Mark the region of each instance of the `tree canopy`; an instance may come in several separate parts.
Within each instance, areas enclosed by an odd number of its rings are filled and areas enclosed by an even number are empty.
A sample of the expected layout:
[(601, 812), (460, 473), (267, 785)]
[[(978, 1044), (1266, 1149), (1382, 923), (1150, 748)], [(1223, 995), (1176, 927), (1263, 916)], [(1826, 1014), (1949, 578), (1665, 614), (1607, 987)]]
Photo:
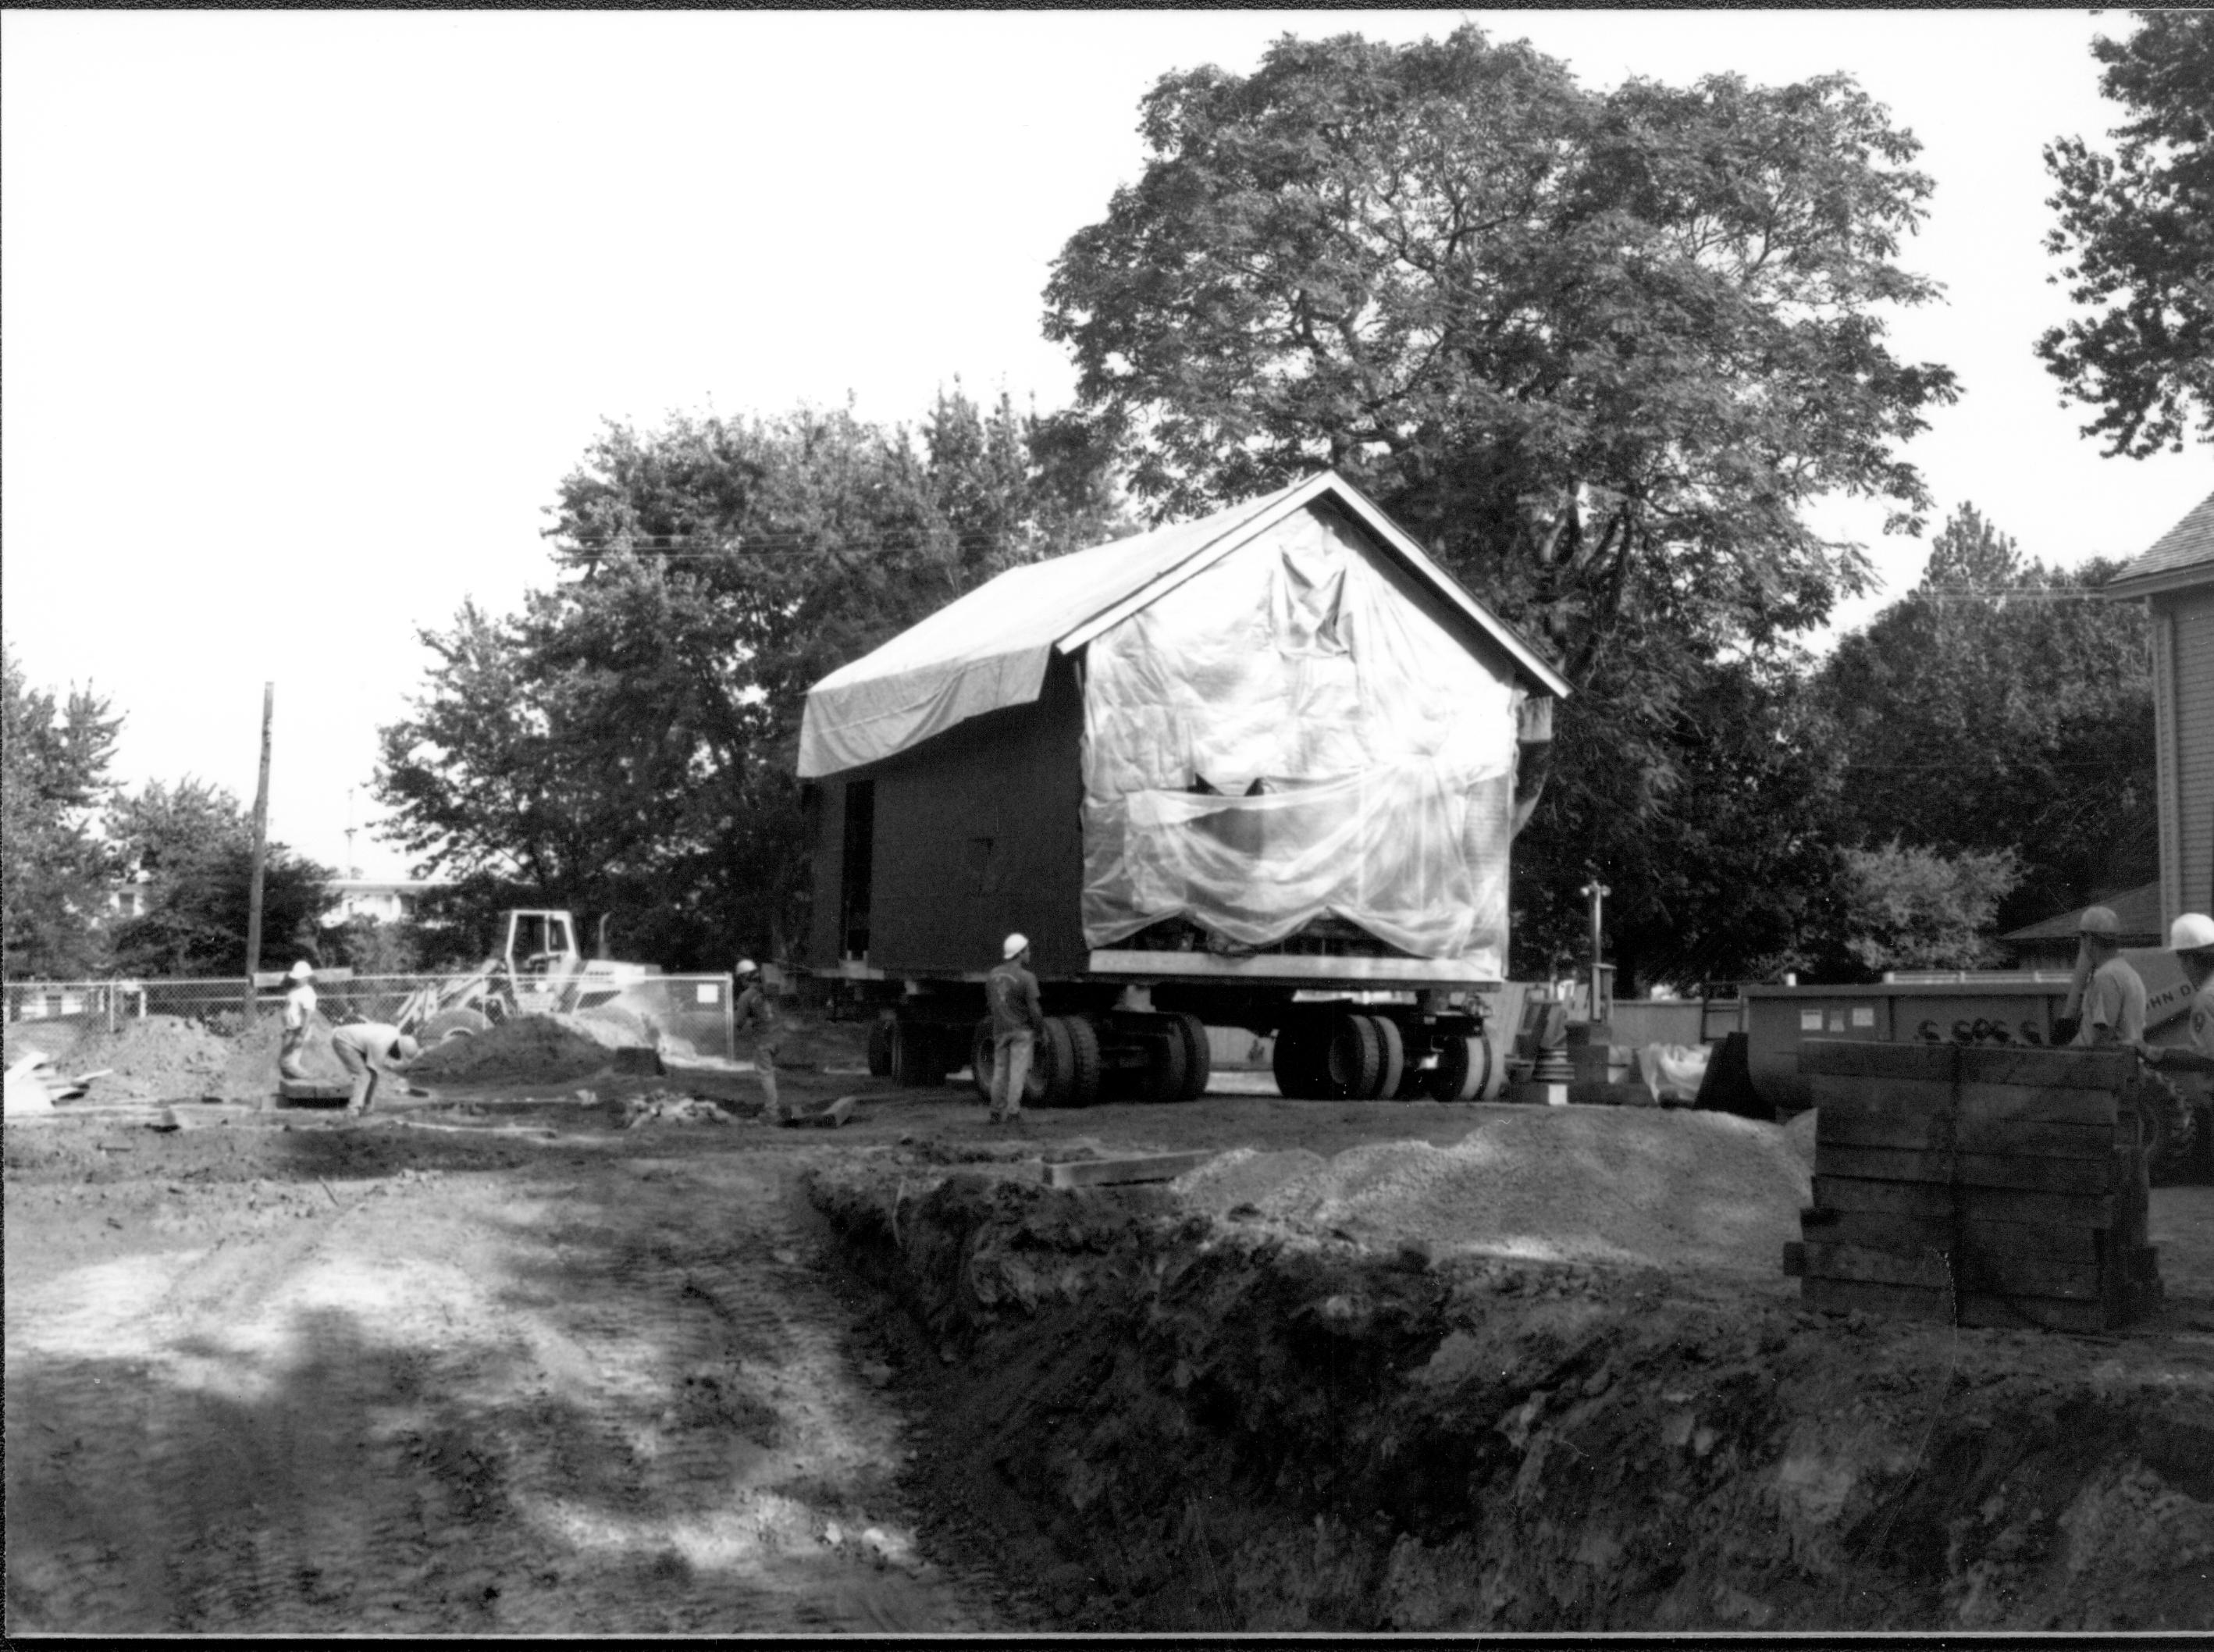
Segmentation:
[(2142, 457), (2165, 448), (2179, 451), (2195, 422), (2197, 440), (2214, 442), (2214, 11), (2138, 11), (2137, 30), (2125, 40), (2095, 38), (2092, 52), (2104, 66), (2100, 89), (2126, 112), (2112, 155), (2067, 137), (2046, 147), (2046, 164), (2058, 187), (2047, 202), (2058, 217), (2046, 242), (2051, 254), (2070, 260), (2061, 270), (2073, 303), (2093, 311), (2043, 333), (2036, 350), (2070, 399), (2098, 410), (2083, 432), (2106, 441), (2107, 454)]
[[(1163, 512), (1192, 510), (1278, 485), (1327, 462), (1355, 480), (1508, 619), (1544, 638), (1578, 692), (1559, 719), (1566, 762), (1517, 851), (1535, 876), (1596, 863), (1634, 903), (1661, 894), (1621, 888), (1649, 829), (1699, 767), (1697, 710), (1726, 656), (1775, 648), (1866, 583), (1859, 550), (1822, 540), (1801, 516), (1809, 499), (1832, 491), (1887, 500), (1897, 525), (1917, 529), (1927, 491), (1897, 447), (1956, 393), (1948, 369), (1897, 359), (1887, 346), (1883, 311), (1933, 298), (1936, 287), (1895, 261), (1931, 187), (1909, 164), (1918, 144), (1844, 76), (1771, 89), (1720, 75), (1679, 89), (1638, 79), (1596, 95), (1526, 44), (1499, 46), (1467, 27), (1409, 46), (1281, 39), (1250, 76), (1208, 67), (1165, 76), (1143, 102), (1144, 174), (1063, 248), (1046, 291), (1046, 333), (1073, 350), (1087, 414), (1128, 446), (1135, 488)], [(1520, 929), (1542, 950), (1563, 939), (1521, 869)]]
[(872, 426), (847, 411), (803, 410), (771, 420), (677, 417), (648, 433), (610, 424), (560, 486), (549, 535), (560, 578), (509, 620), (464, 607), (450, 630), (423, 633), (435, 662), (411, 717), (384, 730), (377, 790), (407, 849), (463, 884), (443, 915), (450, 928), (482, 931), (500, 904), (566, 905), (588, 921), (609, 914), (615, 950), (670, 965), (725, 968), (740, 950), (774, 956), (800, 920), (808, 880), (793, 757), (804, 692), (823, 676), (1006, 566), (1112, 536), (1119, 523), (1104, 456), (1081, 425), (976, 405), (956, 389), (914, 428)]
[(6, 972), (10, 978), (58, 978), (81, 975), (99, 965), (104, 946), (95, 922), (107, 902), (101, 849), (90, 828), (91, 814), (101, 798), (122, 719), (89, 688), (70, 689), (64, 700), (30, 687), (11, 648), (0, 642), (0, 909)]

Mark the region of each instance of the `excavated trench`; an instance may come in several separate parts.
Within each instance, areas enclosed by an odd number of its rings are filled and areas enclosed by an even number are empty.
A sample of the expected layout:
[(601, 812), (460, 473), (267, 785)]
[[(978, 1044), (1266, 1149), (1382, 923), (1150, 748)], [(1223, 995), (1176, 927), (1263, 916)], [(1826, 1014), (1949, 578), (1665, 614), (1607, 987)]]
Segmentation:
[(2214, 1337), (2199, 1331), (2099, 1339), (1906, 1325), (1804, 1312), (1782, 1282), (1596, 1263), (1575, 1264), (1368, 1244), (1265, 1221), (1251, 1207), (1199, 1215), (1165, 1186), (1056, 1192), (1000, 1166), (967, 1171), (865, 1160), (811, 1172), (807, 1187), (853, 1270), (896, 1310), (882, 1317), (908, 1401), (927, 1421), (912, 1486), (939, 1513), (940, 1540), (988, 1547), (1009, 1572), (1034, 1579), (1059, 1624), (1074, 1631), (2187, 1630), (2214, 1624)]

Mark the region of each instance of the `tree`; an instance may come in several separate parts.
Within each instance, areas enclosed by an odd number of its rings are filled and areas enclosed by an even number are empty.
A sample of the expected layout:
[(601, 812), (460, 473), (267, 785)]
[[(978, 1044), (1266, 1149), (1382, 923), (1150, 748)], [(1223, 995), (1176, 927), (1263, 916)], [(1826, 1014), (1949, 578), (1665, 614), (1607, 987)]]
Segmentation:
[[(229, 790), (187, 777), (173, 787), (152, 780), (136, 794), (117, 797), (105, 819), (110, 865), (119, 872), (144, 872), (148, 911), (116, 927), (113, 939), (116, 964), (128, 973), (186, 976), (235, 976), (246, 970), (253, 860), (251, 825), (238, 800)], [(270, 844), (265, 858), (263, 892), (264, 954), (285, 950), (320, 962), (322, 915), (333, 902), (325, 886), (336, 874), (333, 869), (293, 855), (283, 844)]]
[(793, 760), (804, 692), (822, 676), (1005, 566), (1111, 536), (1122, 525), (1093, 433), (1064, 419), (1018, 418), (1006, 401), (983, 411), (957, 390), (940, 397), (919, 430), (876, 428), (844, 412), (804, 410), (773, 421), (679, 417), (645, 436), (611, 424), (562, 484), (550, 533), (560, 578), (510, 620), (465, 607), (451, 631), (423, 636), (437, 659), (413, 716), (385, 730), (378, 789), (408, 850), (464, 882), (436, 918), (443, 945), (481, 931), (495, 902), (567, 906), (587, 921), (609, 914), (621, 951), (673, 966), (725, 967), (740, 951), (778, 956), (803, 919), (807, 862)]
[(2013, 853), (2018, 877), (1997, 908), (2002, 928), (2015, 927), (2157, 876), (2155, 734), (2145, 617), (2139, 605), (2101, 600), (2095, 593), (2121, 565), (2093, 559), (2065, 574), (2021, 556), (2013, 541), (1966, 504), (1936, 538), (1923, 582), (1862, 631), (1842, 639), (1817, 683), (1850, 782), (1840, 794), (1837, 830), (1840, 842), (1868, 850), (1894, 839), (1946, 854)]
[(122, 719), (89, 688), (71, 689), (63, 702), (47, 692), (31, 689), (11, 649), (0, 642), (0, 910), (6, 972), (11, 978), (67, 977), (85, 974), (101, 963), (104, 942), (97, 921), (107, 903), (101, 857), (86, 818), (103, 792)]
[(2138, 28), (2126, 41), (2097, 37), (2091, 50), (2104, 67), (2101, 91), (2130, 114), (2111, 134), (2119, 147), (2111, 156), (2072, 137), (2046, 146), (2044, 161), (2058, 187), (2047, 202), (2059, 220), (2046, 238), (2048, 252), (2062, 259), (2071, 303), (2097, 310), (2045, 332), (2035, 348), (2070, 399), (2100, 410), (2082, 432), (2105, 439), (2107, 455), (2144, 457), (2163, 448), (2181, 451), (2185, 430), (2196, 419), (2197, 440), (2214, 441), (2214, 11), (2138, 11)]
[(1847, 849), (1843, 856), (1845, 917), (1842, 937), (1844, 950), (1859, 969), (1874, 976), (1892, 969), (1978, 969), (1995, 964), (2000, 956), (1990, 933), (1999, 902), (2018, 877), (2019, 867), (2011, 852), (1966, 852), (1950, 858), (1924, 847), (1905, 848), (1895, 841), (1877, 849)]
[[(1543, 636), (1578, 692), (1558, 719), (1561, 742), (1605, 772), (1593, 789), (1550, 788), (1523, 864), (1633, 866), (1654, 822), (1680, 802), (1698, 755), (1683, 739), (1715, 662), (1812, 627), (1867, 578), (1858, 549), (1822, 541), (1800, 514), (1813, 496), (1837, 491), (1889, 500), (1896, 525), (1916, 529), (1927, 491), (1895, 448), (1955, 393), (1949, 370), (1896, 360), (1885, 344), (1884, 309), (1926, 302), (1936, 289), (1893, 261), (1931, 187), (1907, 166), (1919, 145), (1844, 76), (1768, 89), (1722, 75), (1678, 89), (1637, 79), (1597, 95), (1526, 44), (1495, 46), (1471, 26), (1436, 42), (1278, 41), (1251, 76), (1207, 68), (1165, 76), (1143, 102), (1144, 174), (1063, 248), (1046, 291), (1046, 334), (1073, 350), (1083, 407), (1132, 448), (1135, 486), (1162, 512), (1193, 511), (1336, 465), (1508, 620)], [(1521, 872), (1516, 883), (1547, 946), (1574, 933), (1554, 930)]]

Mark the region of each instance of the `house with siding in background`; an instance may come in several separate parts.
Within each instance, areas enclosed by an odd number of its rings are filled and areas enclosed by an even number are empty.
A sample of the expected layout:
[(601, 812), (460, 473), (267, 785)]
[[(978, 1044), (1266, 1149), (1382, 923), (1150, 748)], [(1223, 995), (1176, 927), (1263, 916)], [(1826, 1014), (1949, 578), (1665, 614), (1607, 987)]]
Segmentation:
[(2146, 601), (2150, 611), (2157, 746), (2157, 801), (2161, 863), (2161, 922), (2162, 930), (2183, 911), (2214, 912), (2214, 493), (2202, 502), (2105, 588), (2111, 598)]

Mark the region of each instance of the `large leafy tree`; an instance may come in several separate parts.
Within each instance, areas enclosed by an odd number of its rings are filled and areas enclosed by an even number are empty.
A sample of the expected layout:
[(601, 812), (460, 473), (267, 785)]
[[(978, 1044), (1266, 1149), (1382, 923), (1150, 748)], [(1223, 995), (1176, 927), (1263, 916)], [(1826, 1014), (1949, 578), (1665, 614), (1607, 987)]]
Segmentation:
[(1544, 638), (1579, 692), (1559, 719), (1564, 760), (1518, 856), (1517, 885), (1541, 950), (1568, 937), (1546, 915), (1585, 864), (1596, 864), (1634, 904), (1642, 845), (1703, 762), (1699, 710), (1723, 658), (1773, 650), (1866, 582), (1864, 559), (1810, 529), (1801, 507), (1827, 492), (1875, 497), (1912, 527), (1927, 493), (1897, 449), (1954, 389), (1946, 368), (1899, 361), (1885, 345), (1884, 310), (1931, 299), (1935, 288), (1895, 260), (1931, 187), (1909, 163), (1918, 145), (1844, 76), (1773, 89), (1721, 75), (1679, 89), (1636, 79), (1605, 95), (1581, 89), (1559, 63), (1465, 26), (1441, 41), (1279, 40), (1250, 76), (1207, 68), (1165, 76), (1144, 101), (1145, 172), (1064, 248), (1047, 289), (1046, 333), (1073, 348), (1089, 414), (1130, 445), (1135, 484), (1163, 513), (1196, 509), (1334, 464), (1366, 489), (1506, 616)]
[(2058, 187), (2048, 202), (2058, 216), (2046, 248), (2062, 259), (2071, 301), (2093, 311), (2045, 333), (2037, 351), (2072, 399), (2098, 410), (2083, 433), (2103, 439), (2108, 454), (2143, 457), (2165, 447), (2180, 451), (2186, 430), (2214, 441), (2214, 11), (2138, 12), (2138, 28), (2126, 40), (2097, 37), (2091, 50), (2103, 65), (2101, 91), (2127, 112), (2111, 155), (2072, 137), (2046, 146), (2045, 161)]
[(490, 913), (518, 898), (611, 918), (612, 950), (667, 964), (724, 968), (739, 951), (778, 953), (799, 921), (808, 879), (793, 757), (804, 692), (821, 676), (1005, 566), (1111, 536), (1120, 524), (1104, 449), (1081, 424), (978, 407), (957, 390), (941, 397), (919, 427), (880, 429), (843, 412), (803, 411), (770, 420), (678, 417), (649, 433), (610, 425), (561, 485), (550, 535), (560, 578), (510, 619), (465, 608), (451, 631), (425, 635), (435, 663), (412, 718), (385, 730), (378, 789), (407, 848), (463, 883), (432, 925), (488, 939)]
[(1994, 906), (2000, 929), (2018, 927), (2157, 876), (2155, 731), (2144, 616), (2140, 605), (2102, 600), (2095, 592), (2121, 566), (2094, 559), (2063, 573), (2022, 557), (2014, 541), (1970, 505), (1963, 505), (1936, 536), (1922, 583), (1862, 630), (1842, 639), (1818, 682), (1849, 781), (1838, 800), (1839, 840), (1870, 852), (1893, 841), (1948, 854), (2012, 853), (2018, 879)]
[[(224, 788), (186, 777), (173, 787), (157, 780), (111, 801), (104, 824), (111, 866), (125, 875), (142, 875), (150, 902), (146, 912), (117, 926), (113, 939), (116, 965), (131, 973), (188, 976), (234, 975), (244, 970), (251, 908), (253, 857), (251, 823), (235, 795)], [(274, 954), (289, 952), (321, 962), (321, 919), (333, 902), (327, 887), (335, 870), (296, 855), (282, 844), (270, 844), (265, 858), (263, 884), (264, 968), (279, 961)]]
[(91, 813), (102, 797), (121, 719), (89, 688), (72, 688), (64, 700), (30, 687), (11, 649), (0, 643), (0, 915), (6, 974), (11, 978), (67, 977), (84, 974), (102, 963), (105, 940), (98, 923), (107, 902), (101, 846), (89, 829)]

